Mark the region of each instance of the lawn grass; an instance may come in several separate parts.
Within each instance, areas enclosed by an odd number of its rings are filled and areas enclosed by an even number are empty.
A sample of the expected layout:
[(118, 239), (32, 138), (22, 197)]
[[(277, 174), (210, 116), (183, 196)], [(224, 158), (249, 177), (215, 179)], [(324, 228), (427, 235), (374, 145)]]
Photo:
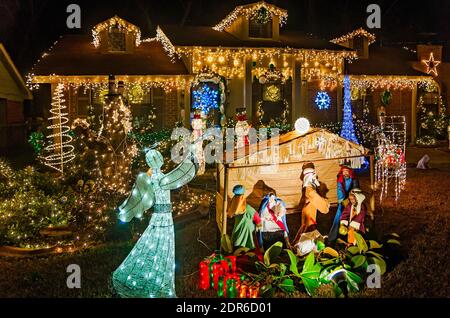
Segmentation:
[[(450, 236), (450, 209), (448, 203), (448, 191), (450, 187), (450, 168), (424, 170), (408, 169), (407, 187), (396, 204), (391, 196), (384, 200), (382, 206), (377, 202), (375, 225), (378, 232), (388, 233), (395, 232), (399, 234), (407, 258), (382, 278), (382, 289), (365, 290), (353, 296), (360, 297), (448, 297), (450, 293), (450, 270), (448, 266), (450, 252), (447, 247)], [(24, 259), (0, 258), (0, 297), (113, 297), (110, 287), (110, 275), (120, 264), (132, 248), (133, 242), (108, 244), (77, 253), (41, 258)], [(176, 288), (178, 297), (213, 297), (215, 293), (198, 291), (197, 270), (199, 261), (213, 252), (216, 241), (216, 219), (212, 216), (192, 220), (185, 224), (176, 226)], [(82, 272), (81, 289), (70, 289), (66, 287), (67, 276), (66, 269), (69, 264), (79, 264)], [(318, 215), (319, 229), (324, 235), (328, 230), (334, 214)], [(288, 224), (291, 231), (291, 236), (295, 234), (300, 222), (300, 214), (288, 215)], [(299, 293), (298, 297), (305, 296)]]

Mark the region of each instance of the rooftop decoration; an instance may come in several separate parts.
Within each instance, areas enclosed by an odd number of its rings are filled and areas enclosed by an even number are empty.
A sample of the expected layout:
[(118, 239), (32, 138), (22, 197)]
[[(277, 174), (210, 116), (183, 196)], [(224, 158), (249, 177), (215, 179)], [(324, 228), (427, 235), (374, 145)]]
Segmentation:
[(140, 29), (136, 26), (124, 20), (116, 15), (108, 20), (98, 24), (92, 29), (93, 43), (95, 47), (99, 47), (100, 43), (100, 33), (105, 30), (115, 26), (126, 31), (126, 32), (134, 34), (135, 38), (135, 42), (136, 46), (139, 46), (141, 42), (141, 33)]
[[(63, 83), (65, 84), (65, 88), (69, 87), (76, 89), (82, 87), (85, 89), (102, 90), (107, 89), (108, 83), (108, 75), (100, 76), (67, 76), (54, 74), (49, 76), (33, 76), (32, 74), (27, 85), (31, 88), (36, 89), (35, 85), (46, 83), (54, 84)], [(144, 91), (148, 91), (151, 88), (161, 88), (166, 92), (183, 89), (186, 85), (187, 79), (181, 75), (171, 76), (132, 76), (124, 75), (122, 76), (116, 76), (116, 79), (125, 83), (125, 89), (129, 90), (136, 85), (141, 86)]]
[(369, 45), (375, 42), (376, 38), (374, 34), (370, 33), (362, 28), (359, 28), (355, 30), (340, 37), (331, 40), (330, 42), (337, 44), (351, 40), (356, 37), (360, 36), (364, 36), (368, 38), (369, 42)]
[(263, 22), (267, 19), (265, 18), (261, 20), (261, 14), (265, 9), (272, 16), (278, 16), (280, 20), (280, 25), (284, 25), (287, 21), (288, 13), (287, 15), (287, 10), (282, 9), (275, 6), (262, 1), (247, 5), (238, 6), (221, 21), (217, 25), (212, 28), (217, 31), (222, 31), (227, 28), (240, 16), (255, 18)]
[(433, 52), (430, 52), (430, 55), (428, 60), (423, 59), (422, 62), (427, 66), (426, 73), (429, 74), (431, 73), (435, 75), (433, 76), (438, 76), (437, 67), (441, 62), (442, 61), (435, 60), (434, 57)]
[(175, 60), (176, 54), (177, 53), (174, 46), (173, 45), (169, 39), (162, 30), (159, 26), (157, 26), (156, 33), (156, 40), (160, 42), (167, 53), (171, 59), (172, 62), (176, 61)]

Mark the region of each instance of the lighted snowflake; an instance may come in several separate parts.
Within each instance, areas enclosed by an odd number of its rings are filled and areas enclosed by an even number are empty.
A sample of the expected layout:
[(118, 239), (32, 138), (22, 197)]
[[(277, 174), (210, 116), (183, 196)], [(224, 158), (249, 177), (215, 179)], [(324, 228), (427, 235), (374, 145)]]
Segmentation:
[(327, 92), (323, 91), (321, 91), (317, 93), (315, 100), (316, 105), (320, 110), (329, 109), (330, 105), (331, 99)]
[(192, 92), (193, 96), (193, 105), (192, 105), (194, 109), (200, 109), (205, 115), (209, 113), (212, 109), (219, 109), (219, 91), (210, 87), (206, 84), (203, 84), (202, 86)]

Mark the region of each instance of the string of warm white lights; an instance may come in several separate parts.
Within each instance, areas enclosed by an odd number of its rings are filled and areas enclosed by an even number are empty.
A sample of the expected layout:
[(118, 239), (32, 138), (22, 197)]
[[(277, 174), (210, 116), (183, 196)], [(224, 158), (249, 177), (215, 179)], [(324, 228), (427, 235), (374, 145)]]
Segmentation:
[[(108, 76), (67, 76), (54, 74), (47, 76), (34, 76), (33, 74), (29, 74), (27, 83), (28, 87), (36, 89), (39, 84), (49, 83), (52, 84), (63, 83), (65, 87), (74, 89), (76, 92), (81, 86), (86, 90), (88, 89), (96, 91), (100, 91), (106, 89), (108, 85)], [(166, 93), (177, 90), (181, 90), (185, 88), (189, 81), (189, 76), (176, 75), (176, 76), (159, 77), (151, 76), (117, 76), (116, 79), (124, 82), (125, 88), (128, 90), (138, 85), (146, 92), (152, 88), (162, 88)]]
[(367, 37), (369, 41), (369, 45), (375, 42), (376, 38), (374, 34), (370, 33), (362, 28), (359, 28), (349, 33), (337, 38), (331, 40), (330, 42), (337, 44), (343, 43), (353, 39), (354, 38), (359, 36), (363, 36)]
[[(174, 54), (173, 49), (179, 57), (185, 56), (191, 59), (193, 71), (195, 73), (199, 72), (206, 67), (212, 71), (217, 73), (227, 78), (243, 78), (245, 73), (246, 64), (247, 60), (252, 62), (252, 76), (259, 76), (271, 67), (275, 67), (282, 72), (287, 79), (292, 75), (295, 61), (300, 62), (302, 69), (302, 77), (309, 81), (315, 79), (324, 80), (324, 86), (336, 85), (338, 76), (342, 74), (344, 59), (351, 60), (356, 58), (355, 52), (351, 51), (340, 52), (334, 51), (307, 50), (287, 48), (218, 48), (196, 47), (170, 47), (170, 52), (167, 54)], [(330, 81), (331, 77), (335, 80)]]
[(128, 33), (132, 33), (135, 37), (135, 46), (139, 46), (141, 42), (141, 32), (139, 28), (132, 24), (122, 19), (117, 16), (114, 16), (108, 20), (98, 24), (92, 29), (93, 43), (95, 47), (100, 47), (100, 33), (105, 30), (109, 30), (112, 27), (118, 27), (122, 32), (122, 30)]
[(47, 127), (52, 132), (47, 137), (51, 142), (46, 148), (47, 151), (52, 153), (46, 157), (44, 163), (48, 166), (64, 174), (64, 164), (65, 164), (71, 161), (75, 158), (73, 145), (71, 145), (72, 137), (67, 133), (71, 130), (67, 124), (69, 120), (66, 116), (69, 114), (61, 111), (66, 108), (64, 104), (64, 94), (63, 96), (64, 84), (58, 84), (55, 90), (52, 103), (51, 102), (52, 107), (49, 112), (53, 115), (49, 119), (52, 124)]
[(156, 39), (162, 44), (163, 48), (168, 54), (168, 55), (173, 63), (174, 62), (176, 57), (176, 52), (175, 48), (169, 39), (162, 30), (159, 26), (157, 26), (156, 33)]
[(377, 75), (373, 76), (359, 75), (350, 75), (351, 83), (352, 88), (356, 87), (359, 89), (385, 89), (398, 90), (409, 89), (411, 90), (417, 87), (417, 85), (430, 85), (433, 83), (433, 79), (431, 77), (423, 76), (385, 76)]
[(221, 21), (212, 28), (217, 31), (222, 31), (224, 30), (233, 24), (233, 22), (241, 16), (250, 17), (254, 16), (258, 11), (262, 8), (266, 9), (272, 16), (279, 16), (279, 22), (281, 26), (287, 22), (288, 14), (286, 10), (277, 7), (262, 1), (254, 4), (238, 6)]

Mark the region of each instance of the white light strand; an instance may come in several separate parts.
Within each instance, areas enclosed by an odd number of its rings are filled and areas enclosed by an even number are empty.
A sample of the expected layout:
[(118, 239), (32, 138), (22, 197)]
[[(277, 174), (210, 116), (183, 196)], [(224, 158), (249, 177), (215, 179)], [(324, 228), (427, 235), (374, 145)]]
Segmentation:
[(176, 54), (177, 54), (176, 50), (174, 46), (159, 26), (157, 26), (156, 33), (156, 38), (162, 45), (165, 51), (166, 51), (172, 62), (175, 62)]
[(260, 1), (260, 2), (253, 4), (249, 6), (238, 6), (222, 20), (212, 28), (217, 31), (222, 31), (231, 26), (234, 21), (240, 16), (250, 17), (254, 15), (256, 12), (262, 8), (264, 8), (273, 16), (278, 16), (280, 25), (284, 25), (287, 21), (288, 14), (286, 10), (277, 7), (264, 2), (265, 1)]
[(67, 133), (71, 130), (67, 124), (69, 120), (66, 116), (69, 114), (61, 111), (66, 108), (64, 105), (65, 100), (63, 94), (64, 84), (60, 83), (56, 87), (51, 105), (50, 113), (53, 115), (48, 119), (53, 123), (47, 127), (47, 128), (53, 132), (46, 137), (54, 141), (46, 147), (46, 151), (53, 153), (45, 157), (44, 164), (64, 174), (64, 164), (65, 164), (71, 161), (75, 158), (73, 145), (71, 145), (72, 137)]

